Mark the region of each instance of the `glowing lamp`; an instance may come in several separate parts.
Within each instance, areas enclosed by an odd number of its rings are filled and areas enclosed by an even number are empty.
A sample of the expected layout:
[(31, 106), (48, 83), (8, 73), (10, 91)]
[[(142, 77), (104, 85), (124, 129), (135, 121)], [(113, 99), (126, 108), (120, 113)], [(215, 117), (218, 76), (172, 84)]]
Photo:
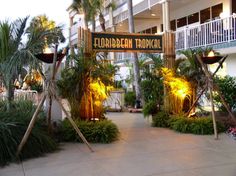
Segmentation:
[(220, 61), (223, 57), (224, 56), (216, 56), (213, 51), (210, 51), (208, 55), (209, 56), (204, 56), (202, 57), (202, 61), (206, 64), (213, 64)]
[[(38, 54), (34, 55), (37, 56), (35, 57), (42, 61), (46, 63), (53, 63), (54, 53), (52, 53), (52, 52), (49, 48), (45, 48), (43, 51), (43, 53)], [(57, 61), (61, 61), (65, 55), (66, 52), (63, 51), (63, 53), (57, 53)]]

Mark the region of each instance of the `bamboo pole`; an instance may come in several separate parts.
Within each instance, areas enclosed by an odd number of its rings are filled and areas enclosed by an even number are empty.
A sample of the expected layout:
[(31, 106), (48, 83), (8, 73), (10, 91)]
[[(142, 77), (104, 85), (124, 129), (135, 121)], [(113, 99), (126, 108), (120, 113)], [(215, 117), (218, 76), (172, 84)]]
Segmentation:
[[(165, 32), (163, 36), (163, 43), (164, 61), (164, 66), (170, 69), (172, 69), (174, 68), (175, 58), (175, 34), (171, 32)], [(164, 84), (164, 107), (166, 111), (170, 111), (171, 103), (172, 100), (171, 99), (168, 95), (168, 91), (166, 86)]]
[(51, 80), (48, 84), (46, 88), (48, 90), (44, 91), (43, 96), (33, 115), (29, 125), (18, 147), (16, 155), (19, 156), (20, 152), (21, 152), (23, 147), (27, 141), (28, 138), (32, 130), (38, 114), (44, 103), (47, 96), (49, 96), (54, 97), (59, 104), (69, 120), (72, 125), (76, 131), (83, 141), (87, 145), (89, 149), (93, 152), (93, 150), (89, 144), (86, 139), (78, 128), (73, 120), (65, 109), (59, 98), (57, 96), (55, 92), (55, 78), (57, 70), (56, 67), (57, 53), (57, 49), (58, 45), (56, 43), (55, 48), (53, 62), (53, 67)]
[(218, 139), (218, 135), (216, 122), (215, 115), (215, 110), (213, 100), (212, 90), (213, 92), (212, 87), (214, 85), (210, 84), (209, 87), (210, 98), (211, 104), (212, 114), (213, 126), (214, 130), (214, 134), (216, 141)]
[(75, 123), (68, 112), (66, 110), (63, 105), (61, 101), (56, 94), (55, 96), (54, 94), (54, 97), (58, 103), (61, 107), (63, 111), (66, 115), (71, 124), (75, 130), (82, 140), (87, 146), (90, 150), (91, 152), (95, 152), (94, 151), (84, 136), (81, 132), (80, 130)]
[(213, 97), (212, 93), (213, 89), (213, 80), (212, 76), (209, 72), (206, 65), (203, 62), (200, 56), (198, 55), (196, 56), (203, 69), (204, 72), (207, 78), (207, 84), (209, 88), (210, 98), (211, 103), (212, 115), (213, 123), (214, 133), (215, 139), (218, 139), (217, 128), (215, 117), (215, 110), (213, 101)]
[(206, 85), (202, 90), (198, 96), (195, 100), (190, 108), (186, 114), (188, 116), (192, 110), (195, 106), (198, 101), (202, 95), (207, 89), (208, 85)]

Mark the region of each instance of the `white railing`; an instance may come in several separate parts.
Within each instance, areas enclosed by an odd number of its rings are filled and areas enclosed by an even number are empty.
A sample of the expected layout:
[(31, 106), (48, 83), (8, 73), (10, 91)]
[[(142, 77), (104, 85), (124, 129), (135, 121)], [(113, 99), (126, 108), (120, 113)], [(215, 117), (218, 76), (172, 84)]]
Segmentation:
[(176, 33), (176, 50), (181, 50), (190, 48), (203, 47), (212, 46), (216, 44), (227, 43), (227, 42), (236, 41), (236, 16), (232, 16), (224, 18), (217, 19), (209, 22), (207, 22), (197, 26), (191, 27), (186, 26), (183, 30), (178, 30), (174, 33)]

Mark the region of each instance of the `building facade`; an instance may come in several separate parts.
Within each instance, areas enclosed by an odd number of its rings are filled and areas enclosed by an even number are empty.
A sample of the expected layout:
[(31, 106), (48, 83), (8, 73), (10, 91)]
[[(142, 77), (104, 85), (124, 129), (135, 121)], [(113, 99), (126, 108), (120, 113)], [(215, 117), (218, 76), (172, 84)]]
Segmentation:
[[(191, 48), (206, 47), (211, 47), (223, 55), (228, 55), (224, 67), (223, 74), (227, 74), (232, 76), (236, 76), (236, 68), (235, 70), (236, 62), (236, 0), (210, 0), (212, 1), (201, 0), (133, 0), (133, 12), (134, 16), (135, 32), (139, 33), (154, 34), (161, 34), (165, 31), (173, 31), (175, 34), (175, 44), (176, 54), (180, 50)], [(128, 9), (126, 0), (119, 0), (115, 1), (115, 10), (109, 5), (112, 0), (106, 0), (104, 4), (105, 10), (104, 8), (105, 25), (108, 32), (129, 32), (128, 23)], [(68, 9), (70, 16), (70, 41), (71, 45), (76, 45), (78, 41), (77, 34), (77, 30), (78, 26), (83, 26), (83, 15), (79, 15)], [(111, 60), (118, 65), (124, 65), (125, 61), (132, 60), (130, 53), (114, 53), (110, 55)], [(96, 31), (101, 31), (98, 20), (97, 18), (96, 27)]]

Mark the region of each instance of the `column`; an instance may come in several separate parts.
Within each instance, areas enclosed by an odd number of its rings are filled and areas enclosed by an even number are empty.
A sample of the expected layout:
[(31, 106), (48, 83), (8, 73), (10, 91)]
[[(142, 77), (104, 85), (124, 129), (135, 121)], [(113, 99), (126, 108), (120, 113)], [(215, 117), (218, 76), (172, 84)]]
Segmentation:
[[(113, 13), (113, 9), (111, 5), (109, 5), (108, 9), (109, 7), (109, 26), (111, 30), (111, 32), (116, 32), (116, 26), (114, 24)], [(110, 54), (111, 63), (113, 63), (115, 60), (115, 53), (113, 52), (108, 53)]]
[(162, 8), (163, 22), (163, 31), (166, 32), (164, 31), (169, 31), (170, 29), (170, 17), (169, 12), (170, 14), (169, 7), (169, 2), (168, 0), (164, 0), (162, 3)]
[(71, 30), (73, 25), (73, 21), (74, 17), (69, 17), (70, 19), (69, 18), (70, 22), (69, 33), (69, 41), (70, 53), (73, 54), (74, 54), (74, 46), (72, 45), (71, 38)]

